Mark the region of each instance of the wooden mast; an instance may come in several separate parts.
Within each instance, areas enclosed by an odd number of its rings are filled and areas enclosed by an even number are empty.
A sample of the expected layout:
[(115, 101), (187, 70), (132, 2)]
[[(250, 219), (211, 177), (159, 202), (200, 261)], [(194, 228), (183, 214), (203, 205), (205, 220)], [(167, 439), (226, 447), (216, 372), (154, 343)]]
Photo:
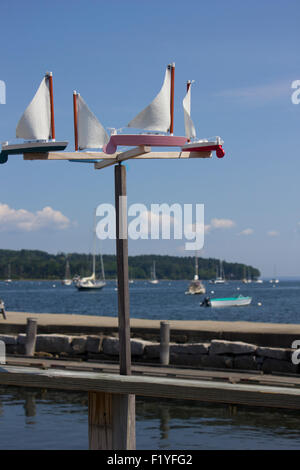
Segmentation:
[(74, 122), (74, 137), (75, 147), (75, 151), (78, 151), (78, 117), (77, 98), (77, 92), (75, 91), (73, 91), (73, 104)]
[(46, 78), (48, 79), (49, 89), (50, 99), (50, 103), (51, 123), (51, 136), (52, 140), (55, 140), (55, 132), (54, 113), (54, 109), (53, 90), (53, 81), (52, 72), (48, 72), (46, 75)]
[(175, 72), (175, 63), (173, 63), (169, 66), (171, 70), (171, 80), (170, 99), (170, 115), (171, 119), (170, 124), (170, 134), (173, 135), (174, 129), (174, 92)]

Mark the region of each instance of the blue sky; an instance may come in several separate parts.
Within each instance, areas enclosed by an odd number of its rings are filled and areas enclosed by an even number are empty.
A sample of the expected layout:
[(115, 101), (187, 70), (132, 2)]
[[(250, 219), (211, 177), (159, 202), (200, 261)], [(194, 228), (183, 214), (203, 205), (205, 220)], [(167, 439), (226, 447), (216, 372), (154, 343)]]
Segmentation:
[[(300, 106), (291, 102), (291, 83), (300, 78), (299, 41), (300, 4), (297, 0), (240, 2), (234, 0), (220, 1), (92, 1), (3, 1), (1, 5), (0, 52), (0, 79), (6, 82), (6, 105), (0, 105), (0, 141), (14, 141), (16, 123), (33, 96), (45, 72), (51, 70), (54, 76), (56, 138), (70, 141), (68, 149), (73, 150), (72, 90), (78, 90), (105, 127), (122, 127), (152, 100), (162, 84), (166, 64), (176, 62), (175, 97), (175, 133), (181, 136), (184, 132), (182, 106), (186, 79), (196, 80), (192, 90), (192, 114), (198, 137), (223, 136), (226, 155), (223, 159), (184, 161), (137, 161), (128, 163), (128, 189), (129, 203), (182, 203), (205, 203), (205, 223), (212, 228), (206, 233), (203, 255), (247, 263), (260, 268), (264, 276), (272, 276), (275, 264), (278, 276), (300, 276), (300, 225), (299, 192), (300, 159), (299, 150)], [(53, 252), (90, 251), (93, 210), (99, 203), (114, 201), (113, 167), (96, 172), (92, 165), (63, 162), (24, 162), (20, 156), (12, 156), (0, 169), (1, 192), (0, 203), (0, 248), (36, 248)], [(184, 255), (182, 241), (144, 241), (129, 242), (130, 254), (149, 253)], [(114, 253), (114, 242), (103, 242), (104, 253)], [(17, 222), (24, 214), (31, 221), (30, 230)]]

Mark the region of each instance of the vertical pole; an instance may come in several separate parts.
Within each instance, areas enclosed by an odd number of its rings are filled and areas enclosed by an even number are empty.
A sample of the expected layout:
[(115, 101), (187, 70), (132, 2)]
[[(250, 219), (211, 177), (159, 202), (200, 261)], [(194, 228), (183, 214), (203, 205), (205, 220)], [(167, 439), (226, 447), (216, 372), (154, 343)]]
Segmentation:
[(170, 331), (170, 326), (169, 322), (165, 321), (161, 321), (160, 324), (160, 363), (163, 365), (169, 365), (169, 351)]
[(74, 123), (74, 135), (75, 147), (75, 151), (78, 151), (78, 119), (77, 100), (77, 92), (75, 91), (73, 91), (73, 105)]
[(126, 167), (120, 164), (115, 166), (115, 197), (116, 219), (116, 242), (117, 264), (118, 286), (118, 305), (119, 327), (120, 357), (120, 375), (131, 375), (131, 360), (130, 337), (129, 299), (128, 264), (128, 249), (127, 226), (126, 188)]
[(47, 75), (49, 85), (50, 103), (51, 121), (51, 136), (54, 141), (55, 139), (55, 132), (54, 113), (54, 108), (53, 89), (53, 83), (52, 72), (49, 72)]
[(170, 99), (170, 111), (171, 117), (170, 130), (170, 134), (173, 135), (174, 129), (174, 91), (175, 73), (175, 63), (172, 63), (171, 66), (171, 87), (170, 94), (171, 92)]
[(37, 328), (37, 319), (33, 318), (28, 318), (27, 321), (26, 336), (25, 351), (25, 355), (28, 356), (33, 356), (35, 351), (36, 340)]
[[(187, 84), (186, 91), (188, 92), (190, 88), (191, 84), (191, 81), (189, 80), (188, 79)], [(188, 142), (190, 142), (190, 139), (187, 139)]]

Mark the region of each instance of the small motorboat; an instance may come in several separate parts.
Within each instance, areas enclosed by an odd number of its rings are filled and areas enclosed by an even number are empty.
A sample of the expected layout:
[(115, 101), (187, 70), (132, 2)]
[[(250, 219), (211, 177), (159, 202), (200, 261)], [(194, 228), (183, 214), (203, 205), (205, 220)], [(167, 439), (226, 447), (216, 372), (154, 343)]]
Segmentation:
[(205, 299), (201, 302), (200, 306), (211, 307), (224, 307), (241, 306), (245, 306), (250, 304), (252, 300), (252, 297), (245, 297), (241, 295), (237, 296), (239, 297), (219, 298), (213, 298), (205, 297)]

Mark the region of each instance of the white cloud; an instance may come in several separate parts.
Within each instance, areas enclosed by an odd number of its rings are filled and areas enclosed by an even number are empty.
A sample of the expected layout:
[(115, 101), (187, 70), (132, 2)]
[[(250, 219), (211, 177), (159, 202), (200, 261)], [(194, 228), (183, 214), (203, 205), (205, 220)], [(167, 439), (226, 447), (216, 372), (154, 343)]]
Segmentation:
[(273, 237), (279, 236), (279, 232), (275, 230), (270, 230), (272, 231), (268, 231), (267, 234), (268, 236)]
[(205, 225), (205, 233), (207, 233), (214, 229), (229, 229), (235, 226), (235, 223), (232, 219), (212, 218), (209, 224)]
[(243, 230), (238, 234), (241, 235), (250, 235), (254, 233), (254, 230), (250, 228), (248, 228)]
[(271, 101), (285, 96), (290, 97), (290, 82), (286, 81), (281, 82), (275, 82), (267, 84), (257, 85), (252, 86), (243, 88), (230, 89), (221, 91), (217, 95), (219, 96), (242, 99), (246, 101), (252, 102), (253, 100), (263, 102)]
[(0, 231), (19, 231), (28, 232), (40, 230), (45, 228), (50, 229), (62, 230), (68, 228), (71, 224), (70, 220), (59, 211), (53, 209), (49, 206), (44, 207), (43, 209), (34, 213), (24, 209), (15, 209), (10, 207), (6, 204), (0, 203)]

